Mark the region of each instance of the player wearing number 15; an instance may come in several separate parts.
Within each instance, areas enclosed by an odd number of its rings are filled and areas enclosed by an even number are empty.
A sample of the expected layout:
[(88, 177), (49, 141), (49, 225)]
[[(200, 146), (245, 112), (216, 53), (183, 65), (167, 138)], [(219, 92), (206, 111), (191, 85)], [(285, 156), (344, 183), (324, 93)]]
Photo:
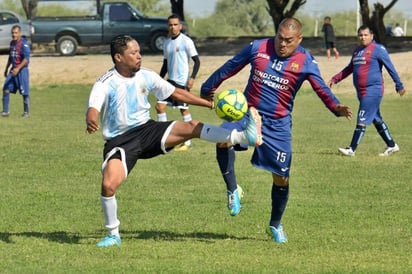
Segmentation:
[[(291, 114), (295, 97), (303, 82), (307, 80), (328, 109), (337, 116), (344, 116), (351, 118), (350, 108), (341, 104), (331, 91), (322, 78), (316, 61), (309, 52), (300, 46), (302, 39), (302, 25), (296, 18), (286, 18), (280, 24), (275, 38), (271, 38), (253, 41), (217, 70), (205, 81), (201, 88), (201, 95), (205, 98), (210, 98), (221, 83), (237, 73), (246, 66), (250, 64), (250, 75), (244, 91), (250, 109), (256, 109), (262, 118), (261, 129), (263, 144), (254, 150), (251, 161), (254, 166), (272, 172), (272, 181), (271, 203), (272, 209), (269, 224), (270, 231), (275, 241), (280, 243), (288, 241), (281, 225), (281, 219), (288, 200), (289, 186), (289, 175), (292, 157), (291, 138), (292, 127)], [(235, 151), (243, 148), (226, 143), (217, 143), (217, 160), (227, 188), (228, 207), (231, 215), (236, 216), (240, 210), (240, 201), (237, 194), (237, 183), (234, 169)], [(222, 127), (242, 129), (245, 125), (246, 118), (237, 122), (224, 123)], [(247, 183), (242, 182), (243, 189), (247, 188)], [(257, 115), (252, 110), (249, 114)]]

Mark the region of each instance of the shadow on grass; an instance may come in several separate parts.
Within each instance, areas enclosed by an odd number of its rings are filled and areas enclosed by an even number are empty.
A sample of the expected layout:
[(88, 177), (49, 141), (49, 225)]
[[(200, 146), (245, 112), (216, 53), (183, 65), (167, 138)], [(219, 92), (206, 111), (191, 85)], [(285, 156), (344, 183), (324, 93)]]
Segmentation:
[[(149, 240), (172, 241), (183, 241), (189, 239), (201, 241), (226, 240), (256, 240), (256, 238), (244, 237), (239, 237), (231, 235), (225, 233), (223, 234), (204, 232), (198, 232), (178, 233), (170, 231), (160, 231), (156, 230), (142, 231), (121, 231), (121, 235), (122, 239), (138, 239)], [(6, 243), (13, 244), (14, 242), (10, 237), (33, 237), (41, 239), (45, 239), (52, 242), (71, 244), (82, 244), (81, 241), (87, 239), (96, 238), (96, 241), (102, 237), (98, 235), (82, 235), (79, 233), (70, 233), (62, 231), (56, 231), (54, 232), (0, 232), (0, 240)]]
[(75, 244), (79, 243), (82, 238), (79, 234), (69, 233), (62, 231), (57, 231), (55, 232), (20, 232), (16, 233), (10, 232), (0, 232), (0, 241), (2, 241), (6, 243), (13, 243), (13, 242), (10, 238), (15, 236), (20, 237), (33, 237), (43, 239), (45, 239), (49, 241), (61, 243), (71, 243)]

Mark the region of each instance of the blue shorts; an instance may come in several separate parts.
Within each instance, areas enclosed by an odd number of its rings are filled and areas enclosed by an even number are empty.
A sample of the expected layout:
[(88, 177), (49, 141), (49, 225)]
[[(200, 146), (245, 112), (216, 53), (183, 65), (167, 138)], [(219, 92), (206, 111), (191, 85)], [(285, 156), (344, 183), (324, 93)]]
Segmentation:
[(29, 95), (29, 73), (28, 68), (24, 68), (16, 75), (18, 76), (13, 76), (12, 73), (9, 73), (6, 78), (3, 88), (3, 91), (7, 90), (11, 93), (15, 93), (18, 91), (23, 95)]
[(357, 122), (358, 124), (362, 124), (369, 125), (375, 122), (379, 122), (378, 123), (382, 122), (382, 117), (380, 111), (380, 104), (382, 100), (383, 96), (375, 96), (371, 97), (364, 97), (359, 99), (360, 103), (357, 116)]
[[(251, 162), (253, 166), (263, 169), (280, 176), (289, 177), (292, 157), (291, 130), (292, 125), (289, 117), (285, 117), (280, 119), (270, 119), (262, 115), (262, 126), (263, 144), (255, 149), (252, 156)], [(224, 122), (221, 127), (228, 129), (236, 129), (240, 132), (246, 128), (248, 118), (246, 114), (242, 120), (235, 122)], [(235, 150), (246, 150), (247, 146), (234, 145)]]

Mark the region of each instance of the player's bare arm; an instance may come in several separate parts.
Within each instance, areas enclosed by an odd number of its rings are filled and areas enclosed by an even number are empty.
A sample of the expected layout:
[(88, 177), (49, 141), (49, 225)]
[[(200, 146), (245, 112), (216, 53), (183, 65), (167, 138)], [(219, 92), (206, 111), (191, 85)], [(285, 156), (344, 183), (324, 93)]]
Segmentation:
[(86, 131), (87, 133), (91, 134), (99, 130), (99, 126), (98, 122), (99, 116), (99, 112), (97, 109), (93, 108), (88, 108), (86, 115), (86, 126), (87, 124)]
[(352, 112), (349, 106), (338, 104), (337, 104), (335, 108), (335, 112), (339, 114), (339, 116), (344, 116), (349, 120), (353, 119), (352, 118)]
[(194, 105), (206, 107), (213, 109), (214, 105), (213, 101), (207, 100), (199, 97), (182, 89), (178, 88), (177, 87), (171, 96), (174, 100), (175, 100), (189, 104)]

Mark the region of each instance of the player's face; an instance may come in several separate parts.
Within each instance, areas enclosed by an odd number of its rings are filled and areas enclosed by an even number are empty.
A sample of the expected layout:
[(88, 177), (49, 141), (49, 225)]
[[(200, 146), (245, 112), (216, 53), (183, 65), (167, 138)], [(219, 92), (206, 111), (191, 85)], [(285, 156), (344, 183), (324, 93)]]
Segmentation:
[(122, 53), (124, 54), (116, 54), (115, 59), (116, 57), (116, 66), (120, 74), (126, 77), (130, 77), (140, 70), (141, 66), (141, 61), (142, 57), (140, 51), (140, 47), (137, 41), (135, 40), (131, 40), (131, 41), (127, 43), (128, 48)]
[(182, 29), (182, 25), (179, 19), (177, 18), (172, 18), (168, 20), (168, 22), (169, 34), (173, 37), (179, 35)]
[(21, 35), (21, 31), (17, 28), (13, 28), (11, 32), (12, 39), (13, 41), (17, 41), (20, 40)]
[(298, 47), (302, 40), (302, 36), (300, 32), (298, 30), (285, 27), (280, 27), (275, 37), (275, 48), (276, 54), (280, 57), (287, 57), (291, 55), (296, 49)]
[(365, 29), (363, 30), (359, 30), (358, 34), (359, 42), (360, 40), (360, 45), (365, 46), (369, 45), (373, 40), (373, 34), (371, 34), (369, 29)]

